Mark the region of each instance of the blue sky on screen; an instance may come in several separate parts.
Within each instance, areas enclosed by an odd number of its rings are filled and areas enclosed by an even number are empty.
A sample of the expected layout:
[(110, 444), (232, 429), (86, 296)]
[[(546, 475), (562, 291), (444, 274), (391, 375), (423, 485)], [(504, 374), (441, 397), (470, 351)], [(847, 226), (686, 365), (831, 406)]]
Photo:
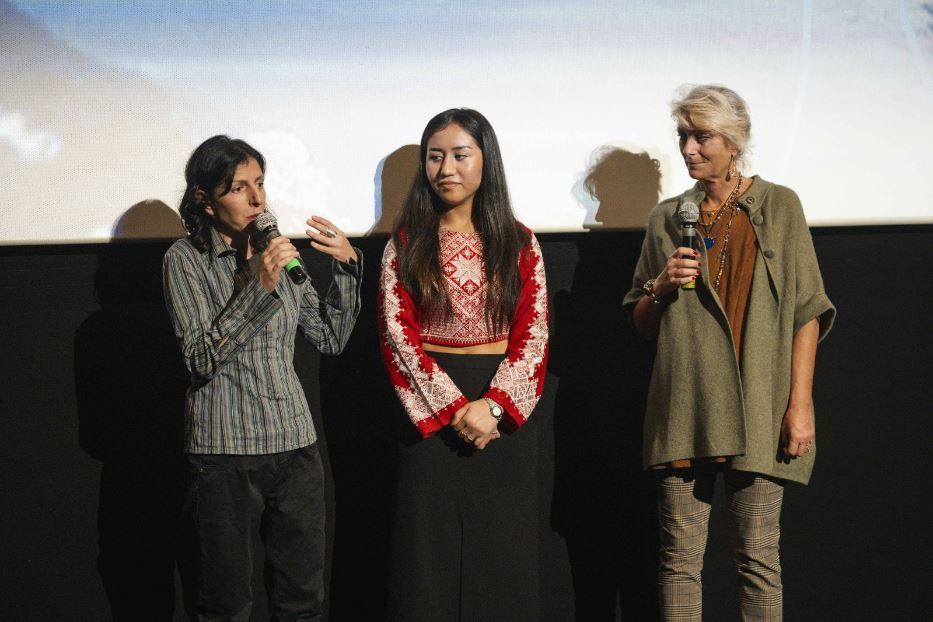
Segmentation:
[[(0, 10), (15, 27), (0, 26), (0, 43), (12, 49), (12, 67), (0, 56), (0, 78), (10, 85), (0, 95), (0, 163), (14, 172), (0, 192), (0, 213), (39, 203), (42, 226), (14, 212), (10, 219), (23, 222), (2, 233), (0, 240), (103, 239), (129, 206), (146, 199), (177, 205), (185, 157), (203, 138), (222, 132), (249, 139), (270, 161), (269, 189), (284, 228), (299, 233), (309, 212), (336, 218), (351, 232), (365, 232), (380, 215), (379, 176), (386, 156), (416, 141), (429, 116), (451, 106), (481, 109), (497, 129), (518, 217), (537, 230), (574, 230), (597, 225), (595, 199), (581, 189), (584, 177), (607, 147), (645, 153), (661, 162), (663, 196), (690, 186), (677, 152), (667, 105), (682, 83), (718, 82), (733, 87), (748, 100), (754, 121), (750, 171), (797, 189), (811, 222), (932, 222), (933, 206), (911, 197), (933, 194), (927, 147), (933, 139), (933, 7), (929, 1), (805, 0), (794, 2), (697, 1), (609, 2), (180, 2), (46, 2), (0, 0)], [(839, 202), (838, 189), (858, 183), (865, 195)], [(632, 212), (617, 226), (640, 227), (645, 214)], [(880, 213), (870, 196), (886, 196), (892, 207)], [(910, 184), (891, 184), (890, 179), (907, 177)]]

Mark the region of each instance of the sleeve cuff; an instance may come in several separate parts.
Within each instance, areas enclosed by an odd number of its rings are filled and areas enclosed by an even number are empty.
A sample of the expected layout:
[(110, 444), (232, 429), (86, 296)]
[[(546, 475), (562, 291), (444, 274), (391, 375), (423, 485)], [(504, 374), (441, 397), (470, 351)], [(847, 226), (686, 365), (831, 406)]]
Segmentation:
[(336, 259), (332, 259), (332, 269), (334, 273), (340, 273), (357, 278), (359, 278), (362, 273), (363, 265), (363, 253), (359, 248), (353, 247), (357, 257), (356, 261), (351, 260), (346, 262), (343, 262)]
[(436, 413), (426, 418), (416, 422), (416, 427), (423, 438), (427, 438), (449, 424), (457, 410), (465, 406), (469, 401), (464, 395), (456, 400)]
[(819, 336), (818, 340), (822, 341), (830, 331), (833, 325), (836, 314), (836, 309), (828, 298), (825, 293), (819, 292), (798, 308), (795, 313), (794, 324), (794, 335), (803, 326), (816, 317), (819, 322)]

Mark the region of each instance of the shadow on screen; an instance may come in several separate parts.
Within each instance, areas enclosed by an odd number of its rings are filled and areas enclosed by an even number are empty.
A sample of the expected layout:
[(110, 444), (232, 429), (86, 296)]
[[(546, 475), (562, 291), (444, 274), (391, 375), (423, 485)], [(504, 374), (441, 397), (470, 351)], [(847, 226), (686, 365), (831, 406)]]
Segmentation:
[[(176, 529), (181, 501), (183, 411), (187, 374), (180, 357), (162, 295), (161, 263), (166, 244), (112, 244), (100, 245), (94, 285), (99, 308), (81, 324), (74, 335), (75, 383), (79, 422), (79, 444), (86, 453), (102, 463), (98, 516), (99, 553), (97, 565), (115, 620), (172, 619), (175, 607)], [(149, 201), (134, 205), (115, 225), (115, 238), (126, 232), (133, 238), (139, 233), (169, 235), (172, 215), (178, 224), (178, 215), (162, 203)]]
[(155, 240), (176, 239), (184, 236), (185, 232), (182, 222), (177, 212), (161, 201), (153, 199), (148, 199), (139, 202), (130, 207), (114, 224), (111, 231), (112, 241), (133, 240)]
[(587, 211), (583, 226), (590, 229), (644, 229), (650, 211), (658, 203), (661, 190), (660, 162), (644, 152), (634, 153), (621, 148), (607, 146), (596, 150), (591, 156), (592, 164), (584, 177), (575, 185), (574, 194)]
[(387, 239), (383, 235), (353, 239), (354, 245), (362, 249), (365, 264), (362, 287), (362, 308), (353, 332), (342, 354), (334, 357), (320, 357), (320, 371), (322, 430), (333, 476), (336, 501), (336, 530), (333, 536), (332, 575), (328, 599), (330, 620), (385, 620), (391, 515), (393, 511), (398, 439), (409, 433), (415, 433), (387, 376), (381, 360), (377, 327), (376, 299), (379, 279), (379, 264)]
[(420, 146), (411, 144), (400, 147), (381, 160), (374, 175), (375, 189), (375, 225), (364, 235), (383, 234), (390, 234), (418, 173)]
[(549, 370), (560, 378), (554, 404), (554, 493), (551, 514), (552, 526), (566, 541), (574, 592), (576, 621), (632, 619), (656, 619), (656, 522), (652, 487), (641, 466), (642, 423), (651, 361), (651, 347), (634, 332), (620, 305), (630, 285), (643, 234), (634, 231), (622, 238), (594, 233), (583, 243), (577, 243), (578, 258), (570, 289), (556, 292), (553, 303), (554, 323)]

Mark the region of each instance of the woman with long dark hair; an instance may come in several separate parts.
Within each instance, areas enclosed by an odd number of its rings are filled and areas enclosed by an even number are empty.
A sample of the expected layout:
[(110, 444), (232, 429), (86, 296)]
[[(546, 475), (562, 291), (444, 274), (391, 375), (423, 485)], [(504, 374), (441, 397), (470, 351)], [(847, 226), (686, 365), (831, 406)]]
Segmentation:
[(536, 436), (526, 424), (542, 392), (547, 353), (548, 315), (544, 269), (537, 239), (513, 215), (497, 140), (489, 121), (472, 109), (450, 109), (430, 119), (421, 137), (419, 173), (383, 256), (378, 309), (383, 362), (410, 421), (409, 433), (400, 445), (396, 507), (391, 544), (389, 619), (440, 622), (462, 620), (508, 621), (539, 620), (538, 599)]
[(320, 620), (324, 593), (324, 517), (323, 471), (308, 403), (293, 366), (295, 332), (300, 328), (307, 339), (324, 354), (337, 354), (344, 348), (360, 309), (361, 255), (334, 224), (317, 216), (308, 221), (312, 248), (332, 257), (333, 282), (322, 300), (310, 279), (298, 285), (282, 275), (284, 267), (299, 258), (298, 250), (282, 235), (270, 240), (256, 229), (256, 219), (266, 211), (264, 183), (266, 165), (262, 154), (243, 141), (215, 135), (196, 148), (185, 167), (186, 189), (179, 209), (189, 236), (174, 243), (164, 257), (164, 288), (167, 306), (191, 379), (186, 401), (184, 449), (187, 455), (186, 512), (195, 594), (188, 594), (187, 605), (192, 619), (249, 620), (252, 602), (253, 542), (260, 536), (265, 546), (265, 577), (272, 620)]

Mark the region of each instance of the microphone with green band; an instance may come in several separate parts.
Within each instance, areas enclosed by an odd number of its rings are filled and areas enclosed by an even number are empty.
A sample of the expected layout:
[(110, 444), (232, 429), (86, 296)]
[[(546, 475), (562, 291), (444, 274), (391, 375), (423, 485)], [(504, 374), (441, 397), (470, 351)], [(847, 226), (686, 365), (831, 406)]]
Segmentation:
[[(271, 240), (281, 235), (277, 228), (277, 221), (274, 215), (268, 212), (264, 212), (257, 217), (255, 224), (258, 234), (258, 242), (257, 246), (260, 250), (264, 250), (268, 245)], [(299, 285), (306, 281), (307, 277), (297, 257), (285, 265), (285, 269), (294, 284)]]

